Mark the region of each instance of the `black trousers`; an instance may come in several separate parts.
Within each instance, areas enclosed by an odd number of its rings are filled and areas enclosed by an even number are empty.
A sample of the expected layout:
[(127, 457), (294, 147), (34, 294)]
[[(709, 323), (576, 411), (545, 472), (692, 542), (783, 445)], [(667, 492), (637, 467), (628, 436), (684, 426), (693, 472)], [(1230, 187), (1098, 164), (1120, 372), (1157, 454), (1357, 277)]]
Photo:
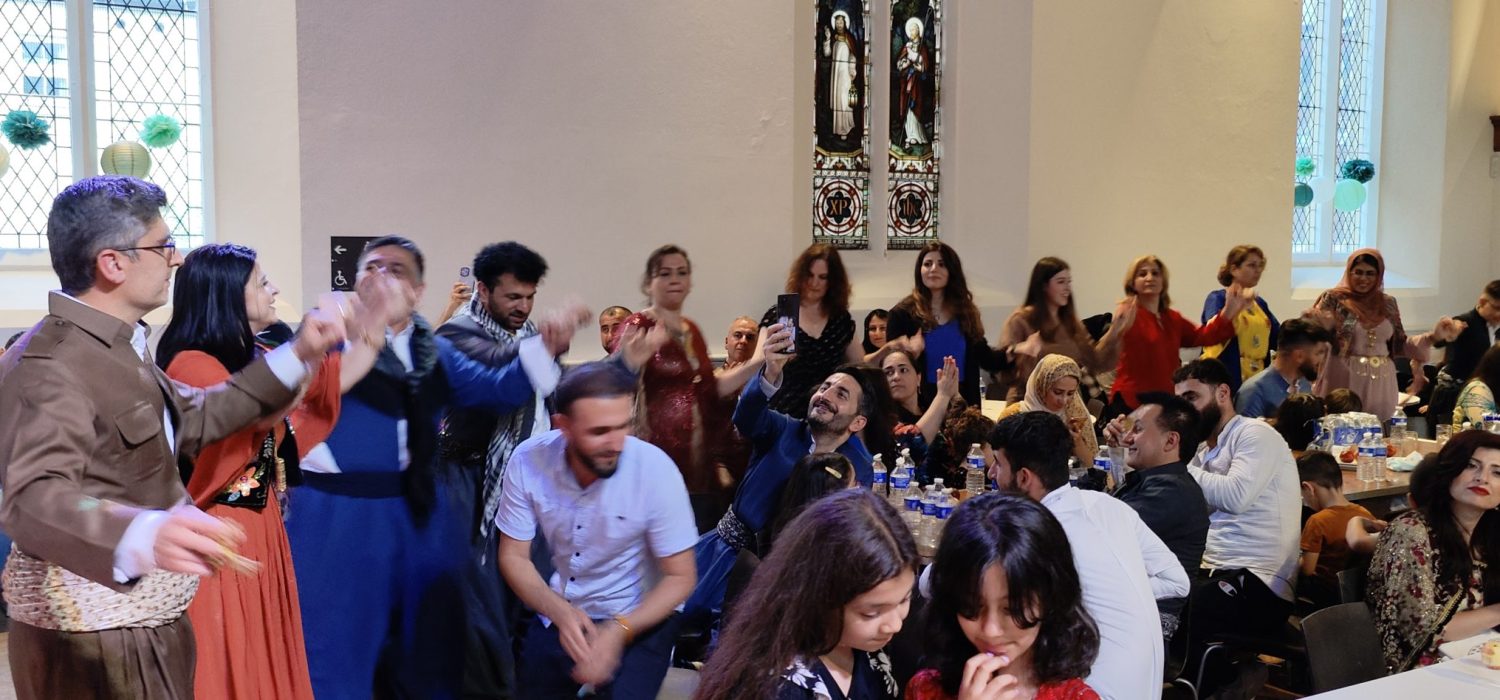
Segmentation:
[[(1195, 583), (1174, 641), (1174, 647), (1185, 647), (1187, 676), (1192, 677), (1209, 641), (1220, 634), (1279, 638), (1293, 609), (1293, 603), (1278, 596), (1257, 576), (1247, 569), (1201, 569), (1199, 581)], [(1204, 685), (1211, 688), (1224, 679), (1225, 669), (1210, 668)]]

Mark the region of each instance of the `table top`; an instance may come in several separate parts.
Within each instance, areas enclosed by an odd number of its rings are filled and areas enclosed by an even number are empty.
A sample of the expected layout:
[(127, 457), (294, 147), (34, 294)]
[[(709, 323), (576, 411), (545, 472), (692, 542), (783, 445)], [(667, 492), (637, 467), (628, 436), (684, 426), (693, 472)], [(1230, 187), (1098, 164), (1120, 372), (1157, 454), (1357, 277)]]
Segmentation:
[(1355, 471), (1343, 470), (1343, 490), (1346, 498), (1352, 501), (1356, 501), (1403, 495), (1409, 491), (1410, 473), (1386, 470), (1381, 481), (1364, 482), (1357, 478)]
[(1381, 698), (1446, 698), (1457, 700), (1466, 698), (1495, 697), (1500, 693), (1500, 670), (1487, 669), (1474, 657), (1465, 657), (1394, 675), (1309, 697), (1325, 700), (1375, 700)]

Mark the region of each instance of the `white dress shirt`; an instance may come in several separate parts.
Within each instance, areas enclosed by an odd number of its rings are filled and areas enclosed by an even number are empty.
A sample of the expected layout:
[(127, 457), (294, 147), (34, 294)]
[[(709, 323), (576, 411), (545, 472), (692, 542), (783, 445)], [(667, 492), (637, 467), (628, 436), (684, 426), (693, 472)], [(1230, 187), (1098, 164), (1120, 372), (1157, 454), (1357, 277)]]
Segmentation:
[(1082, 491), (1066, 484), (1043, 497), (1041, 503), (1058, 519), (1067, 535), (1082, 588), (1083, 604), (1099, 628), (1100, 650), (1086, 681), (1103, 698), (1117, 700), (1160, 698), (1164, 661), (1162, 630), (1156, 599), (1186, 597), (1190, 582), (1179, 561), (1130, 506), (1102, 492)]
[(1270, 590), (1286, 601), (1293, 601), (1299, 551), (1301, 495), (1297, 468), (1286, 441), (1265, 422), (1236, 415), (1227, 423), (1214, 448), (1202, 443), (1188, 466), (1189, 473), (1197, 480), (1212, 511), (1203, 562), (1206, 569), (1247, 569), (1264, 582)]

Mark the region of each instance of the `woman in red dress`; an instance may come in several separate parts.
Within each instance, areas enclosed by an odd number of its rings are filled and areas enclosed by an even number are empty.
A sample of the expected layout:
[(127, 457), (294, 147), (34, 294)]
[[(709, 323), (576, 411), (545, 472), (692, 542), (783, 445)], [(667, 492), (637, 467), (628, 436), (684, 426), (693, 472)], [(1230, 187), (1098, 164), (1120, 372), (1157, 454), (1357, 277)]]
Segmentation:
[[(311, 699), (312, 695), (290, 550), (281, 514), (287, 486), (299, 483), (298, 459), (327, 436), (339, 414), (342, 372), (347, 382), (368, 370), (375, 354), (368, 341), (356, 341), (346, 358), (334, 352), (309, 376), (302, 399), (289, 412), (243, 430), (203, 449), (183, 472), (190, 498), (204, 512), (237, 525), (247, 534), (240, 553), (258, 564), (258, 570), (223, 570), (217, 575), (203, 578), (188, 611), (196, 639), (195, 696), (204, 698)], [(277, 321), (272, 305), (278, 292), (256, 262), (255, 251), (240, 245), (207, 245), (190, 252), (176, 275), (173, 316), (158, 346), (157, 361), (174, 380), (200, 388), (222, 383), (262, 351), (254, 336)], [(383, 344), (383, 332), (364, 333), (363, 338), (374, 336)]]
[(648, 441), (665, 451), (683, 473), (700, 533), (713, 528), (728, 506), (723, 492), (733, 480), (716, 451), (723, 444), (729, 418), (718, 399), (735, 394), (762, 365), (761, 342), (748, 362), (715, 375), (703, 334), (695, 323), (683, 316), (682, 307), (692, 288), (692, 270), (686, 252), (673, 244), (657, 248), (648, 258), (642, 289), (650, 305), (626, 319), (612, 339), (612, 350), (617, 351), (624, 336), (651, 330), (659, 325), (664, 328), (669, 340), (640, 368), (641, 389), (638, 395), (636, 436)]
[(1064, 529), (1044, 506), (1023, 497), (993, 493), (964, 501), (947, 524), (931, 570), (931, 602), (927, 611), (928, 641), (926, 661), (934, 665), (917, 673), (908, 683), (905, 698), (912, 700), (1097, 700), (1101, 697), (1083, 681), (1098, 654), (1099, 631), (1083, 605), (1081, 587)]

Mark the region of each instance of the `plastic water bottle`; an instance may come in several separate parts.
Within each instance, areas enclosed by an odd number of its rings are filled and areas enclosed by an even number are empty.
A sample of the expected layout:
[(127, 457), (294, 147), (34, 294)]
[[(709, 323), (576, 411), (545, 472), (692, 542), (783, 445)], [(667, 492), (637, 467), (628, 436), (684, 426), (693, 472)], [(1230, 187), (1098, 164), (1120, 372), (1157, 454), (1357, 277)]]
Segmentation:
[(1374, 480), (1373, 470), (1376, 441), (1370, 433), (1365, 433), (1363, 439), (1358, 446), (1358, 454), (1356, 466), (1357, 477), (1363, 482)]
[(888, 484), (890, 492), (888, 502), (899, 512), (904, 511), (905, 507), (904, 500), (911, 481), (911, 470), (905, 465), (898, 461), (894, 471), (890, 473)]
[(888, 472), (880, 454), (875, 454), (873, 458), (872, 473), (872, 491), (877, 494), (889, 500)]
[(1407, 417), (1402, 413), (1399, 412), (1390, 419), (1390, 432), (1389, 436), (1391, 440), (1399, 444), (1404, 437), (1407, 431)]
[(1386, 478), (1386, 474), (1388, 457), (1388, 449), (1384, 440), (1380, 438), (1378, 434), (1372, 434), (1373, 442), (1373, 446), (1371, 450), (1371, 474), (1370, 479), (1373, 481), (1382, 481)]
[(934, 546), (940, 541), (943, 530), (947, 523), (953, 512), (956, 500), (953, 496), (953, 489), (947, 487), (939, 494), (937, 502), (937, 517), (934, 529)]
[(1085, 476), (1087, 469), (1078, 461), (1076, 457), (1069, 457), (1069, 484), (1076, 487), (1081, 479)]
[(979, 443), (972, 443), (966, 459), (965, 487), (968, 497), (980, 496), (984, 491), (986, 485), (985, 460)]
[(1500, 433), (1500, 413), (1484, 413), (1482, 417), (1483, 424), (1485, 432), (1496, 433)]
[(902, 515), (909, 528), (914, 539), (919, 537), (923, 509), (922, 505), (924, 493), (920, 484), (910, 478), (910, 470), (905, 471), (908, 486), (903, 495), (903, 506)]
[(919, 554), (930, 557), (935, 549), (935, 531), (938, 507), (937, 503), (938, 492), (934, 486), (927, 486), (922, 499), (922, 512), (917, 541)]
[[(1108, 446), (1101, 446), (1099, 451), (1093, 459), (1093, 467), (1102, 471), (1107, 474), (1113, 474), (1112, 463), (1110, 452)], [(1123, 482), (1116, 482), (1118, 484)]]

